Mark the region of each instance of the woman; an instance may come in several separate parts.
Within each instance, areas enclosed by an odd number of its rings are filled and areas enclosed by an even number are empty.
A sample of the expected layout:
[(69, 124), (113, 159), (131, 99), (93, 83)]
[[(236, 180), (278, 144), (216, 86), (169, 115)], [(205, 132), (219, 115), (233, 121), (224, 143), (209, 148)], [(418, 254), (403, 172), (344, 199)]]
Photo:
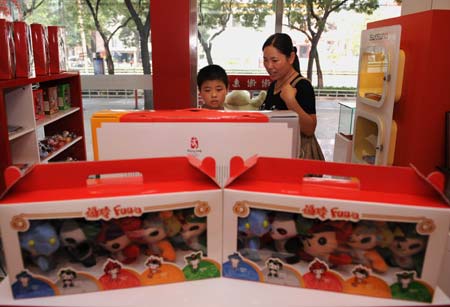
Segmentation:
[(264, 65), (272, 81), (267, 93), (267, 96), (261, 108), (263, 110), (291, 110), (298, 114), (301, 136), (301, 147), (300, 158), (324, 160), (323, 154), (314, 134), (317, 122), (314, 91), (310, 81), (302, 77), (296, 50), (289, 35), (282, 33), (277, 33), (270, 36), (263, 45)]

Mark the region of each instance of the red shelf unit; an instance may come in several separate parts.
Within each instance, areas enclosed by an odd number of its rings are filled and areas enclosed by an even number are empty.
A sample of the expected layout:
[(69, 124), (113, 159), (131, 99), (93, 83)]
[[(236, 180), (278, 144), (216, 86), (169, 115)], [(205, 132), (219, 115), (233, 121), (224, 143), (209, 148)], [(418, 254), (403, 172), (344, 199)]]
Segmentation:
[[(77, 160), (86, 160), (86, 152), (80, 77), (78, 71), (31, 78), (25, 78), (0, 81), (0, 194), (5, 190), (5, 184), (3, 173), (5, 168), (14, 164), (25, 164), (29, 166), (35, 163), (42, 163), (63, 161), (70, 157)], [(71, 108), (52, 115), (46, 115), (44, 119), (36, 121), (32, 91), (32, 86), (39, 84), (41, 88), (56, 86), (67, 82), (70, 86)], [(40, 159), (38, 141), (44, 137), (60, 133), (65, 130), (73, 132), (78, 136), (74, 140), (44, 159)], [(8, 125), (22, 127), (16, 132), (8, 133)]]

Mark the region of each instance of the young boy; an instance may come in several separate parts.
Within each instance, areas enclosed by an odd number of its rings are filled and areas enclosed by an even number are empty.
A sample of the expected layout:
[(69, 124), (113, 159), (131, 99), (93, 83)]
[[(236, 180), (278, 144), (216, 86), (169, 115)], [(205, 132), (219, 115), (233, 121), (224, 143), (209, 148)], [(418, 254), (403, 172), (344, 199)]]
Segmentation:
[(199, 93), (205, 103), (201, 107), (207, 109), (224, 110), (224, 103), (228, 90), (228, 77), (225, 71), (221, 66), (212, 64), (204, 67), (198, 72), (197, 78), (197, 82)]

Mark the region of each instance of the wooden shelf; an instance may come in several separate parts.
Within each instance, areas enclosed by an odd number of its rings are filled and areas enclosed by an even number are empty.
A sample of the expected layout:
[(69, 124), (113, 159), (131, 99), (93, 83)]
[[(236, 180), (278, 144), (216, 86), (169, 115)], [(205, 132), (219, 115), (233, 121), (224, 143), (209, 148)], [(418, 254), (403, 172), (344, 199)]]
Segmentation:
[(62, 118), (80, 110), (80, 108), (78, 107), (73, 107), (67, 110), (60, 110), (56, 113), (51, 115), (47, 115), (42, 119), (36, 121), (36, 125), (38, 129), (39, 128), (56, 121)]
[(58, 150), (51, 153), (46, 158), (42, 159), (41, 158), (41, 163), (45, 163), (54, 158), (61, 153), (78, 142), (83, 139), (81, 136), (79, 136), (71, 142), (58, 149)]
[(9, 141), (11, 141), (20, 137), (24, 135), (34, 131), (36, 129), (32, 128), (22, 129), (24, 128), (21, 129), (15, 132), (7, 134), (10, 136), (8, 137)]

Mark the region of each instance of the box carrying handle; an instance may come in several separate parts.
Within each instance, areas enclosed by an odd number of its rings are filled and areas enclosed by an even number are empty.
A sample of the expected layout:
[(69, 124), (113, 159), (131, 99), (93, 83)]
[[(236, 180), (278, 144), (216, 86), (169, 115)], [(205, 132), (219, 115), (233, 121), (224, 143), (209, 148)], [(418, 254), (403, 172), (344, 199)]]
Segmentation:
[[(158, 182), (181, 181), (188, 179), (193, 180), (204, 180), (211, 181), (205, 175), (212, 176), (208, 173), (214, 167), (210, 166), (215, 162), (208, 159), (205, 163), (205, 169), (202, 169), (203, 165), (200, 161), (193, 165), (187, 157), (166, 157), (164, 158), (153, 158), (121, 160), (90, 161), (84, 162), (78, 161), (67, 163), (68, 162), (35, 165), (27, 174), (21, 174), (11, 171), (12, 175), (8, 180), (11, 186), (17, 181), (21, 190), (36, 189), (58, 189), (93, 186), (96, 182), (92, 175), (103, 175), (99, 177), (118, 177), (122, 179), (126, 176), (132, 178), (130, 184), (141, 184), (158, 181)], [(26, 176), (25, 180), (17, 180)], [(200, 172), (195, 169), (201, 169), (202, 173)]]
[(240, 178), (251, 178), (255, 180), (292, 183), (297, 182), (300, 184), (315, 184), (330, 185), (330, 178), (307, 177), (311, 174), (318, 175), (327, 175), (348, 178), (352, 178), (349, 180), (338, 180), (332, 185), (357, 189), (363, 191), (382, 191), (386, 193), (397, 193), (431, 195), (436, 196), (436, 192), (429, 183), (424, 184), (423, 176), (413, 167), (389, 166), (378, 166), (359, 164), (351, 164), (313, 160), (261, 157), (253, 157), (245, 161), (240, 157), (233, 157), (231, 161), (230, 170), (231, 177), (228, 184)]

